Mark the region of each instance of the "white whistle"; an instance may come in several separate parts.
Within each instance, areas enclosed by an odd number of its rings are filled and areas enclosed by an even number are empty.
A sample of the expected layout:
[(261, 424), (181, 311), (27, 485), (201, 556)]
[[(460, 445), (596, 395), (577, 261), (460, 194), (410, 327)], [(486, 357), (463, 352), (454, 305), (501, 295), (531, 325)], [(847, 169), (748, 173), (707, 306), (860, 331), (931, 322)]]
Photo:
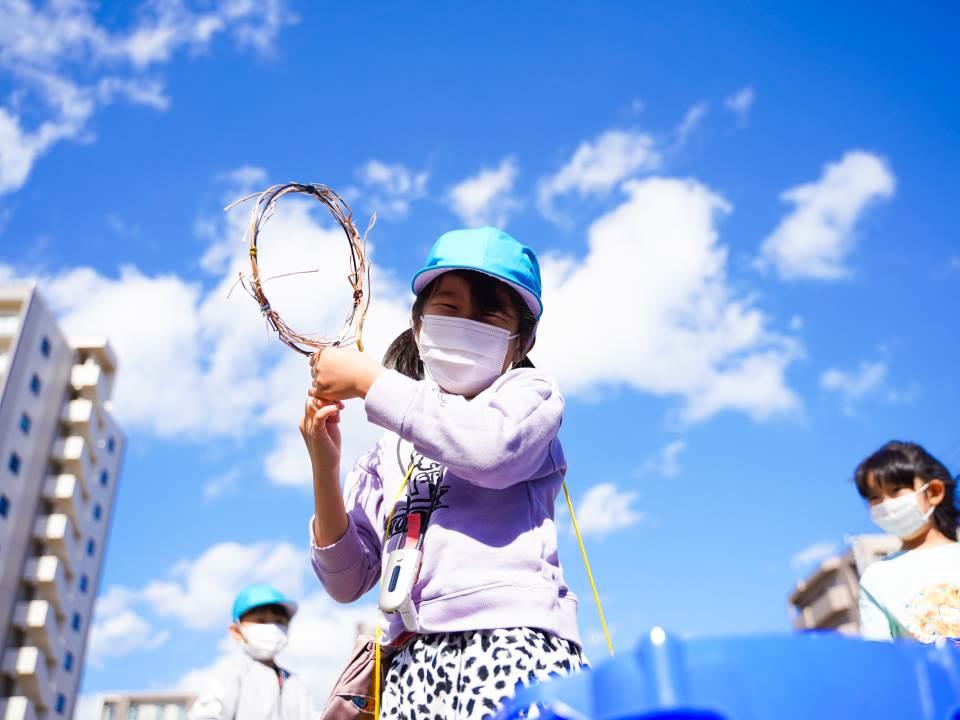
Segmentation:
[(405, 628), (412, 633), (419, 630), (417, 610), (410, 597), (421, 566), (423, 552), (415, 548), (400, 548), (394, 550), (389, 554), (382, 578), (379, 600), (379, 607), (385, 613), (399, 613)]

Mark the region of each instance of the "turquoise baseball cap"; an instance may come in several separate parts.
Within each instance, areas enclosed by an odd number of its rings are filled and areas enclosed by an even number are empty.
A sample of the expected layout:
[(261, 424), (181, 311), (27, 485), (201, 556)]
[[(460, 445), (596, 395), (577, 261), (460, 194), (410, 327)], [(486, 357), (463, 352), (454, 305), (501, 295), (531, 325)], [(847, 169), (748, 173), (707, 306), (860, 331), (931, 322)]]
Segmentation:
[(243, 615), (255, 608), (267, 605), (281, 605), (286, 611), (290, 619), (296, 614), (298, 607), (297, 603), (289, 599), (271, 585), (264, 583), (257, 583), (249, 586), (240, 591), (233, 604), (232, 617), (234, 622), (238, 622)]
[(452, 230), (440, 236), (431, 249), (424, 265), (413, 277), (412, 290), (416, 295), (434, 279), (444, 273), (453, 270), (471, 270), (487, 274), (509, 284), (519, 293), (539, 321), (543, 311), (541, 274), (538, 261), (533, 250), (522, 244), (502, 230), (488, 226), (477, 228)]

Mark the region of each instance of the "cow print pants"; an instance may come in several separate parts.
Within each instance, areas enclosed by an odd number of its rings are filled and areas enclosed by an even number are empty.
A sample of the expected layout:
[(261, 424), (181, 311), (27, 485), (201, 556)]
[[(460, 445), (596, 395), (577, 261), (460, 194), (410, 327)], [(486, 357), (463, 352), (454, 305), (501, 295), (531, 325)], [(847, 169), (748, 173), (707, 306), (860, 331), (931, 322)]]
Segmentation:
[(577, 671), (587, 664), (578, 645), (541, 630), (529, 628), (513, 628), (424, 635), (418, 636), (401, 648), (392, 658), (385, 676), (379, 720), (479, 720), (493, 716), (515, 693), (518, 685), (529, 685), (556, 675), (566, 675)]

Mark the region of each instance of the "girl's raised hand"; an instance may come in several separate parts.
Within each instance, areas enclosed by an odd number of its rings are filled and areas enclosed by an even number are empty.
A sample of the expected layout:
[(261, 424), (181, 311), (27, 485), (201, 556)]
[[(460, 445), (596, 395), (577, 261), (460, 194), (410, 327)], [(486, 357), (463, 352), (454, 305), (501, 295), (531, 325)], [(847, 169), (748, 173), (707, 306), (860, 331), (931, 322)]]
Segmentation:
[(310, 360), (312, 379), (312, 386), (309, 393), (311, 397), (324, 400), (344, 400), (354, 398), (364, 398), (373, 382), (385, 369), (381, 364), (369, 356), (350, 348), (327, 347), (311, 355)]
[(339, 422), (339, 414), (345, 405), (339, 401), (329, 401), (308, 397), (303, 417), (299, 426), (315, 470), (322, 468), (338, 468), (340, 459), (341, 437)]

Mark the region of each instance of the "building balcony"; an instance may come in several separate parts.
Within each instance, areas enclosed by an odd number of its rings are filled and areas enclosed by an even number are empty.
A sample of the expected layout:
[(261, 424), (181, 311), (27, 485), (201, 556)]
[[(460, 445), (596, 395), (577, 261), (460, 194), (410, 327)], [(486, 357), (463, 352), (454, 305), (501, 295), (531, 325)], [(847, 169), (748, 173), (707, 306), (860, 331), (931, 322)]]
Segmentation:
[(83, 437), (92, 449), (98, 447), (98, 442), (100, 431), (101, 421), (99, 417), (97, 407), (91, 400), (84, 398), (79, 398), (66, 403), (61, 414), (61, 421), (69, 430), (69, 434)]
[(66, 617), (66, 610), (65, 603), (68, 596), (68, 585), (63, 562), (58, 557), (51, 555), (29, 558), (26, 564), (24, 579), (33, 586), (38, 596), (52, 605), (61, 621)]
[(95, 405), (99, 405), (110, 397), (105, 374), (99, 365), (92, 362), (86, 362), (79, 365), (74, 365), (71, 372), (71, 386), (79, 393), (82, 398), (92, 401)]
[(0, 336), (11, 338), (17, 335), (20, 325), (20, 319), (19, 314), (0, 314)]
[(0, 720), (37, 720), (37, 716), (33, 704), (28, 698), (20, 696), (5, 698), (0, 698)]
[(808, 606), (802, 608), (797, 617), (797, 623), (800, 628), (835, 628), (849, 621), (849, 614), (856, 609), (856, 599), (845, 585), (837, 585), (828, 589)]
[(67, 574), (72, 576), (74, 563), (77, 556), (77, 540), (74, 527), (68, 515), (58, 513), (50, 515), (37, 517), (34, 527), (34, 538), (43, 543), (56, 555), (63, 564)]
[(56, 663), (61, 653), (61, 643), (59, 630), (53, 606), (45, 600), (35, 600), (18, 603), (15, 608), (13, 620), (13, 625), (19, 628), (25, 633), (30, 644), (43, 650), (49, 664)]
[(38, 648), (34, 647), (8, 648), (4, 653), (0, 671), (12, 679), (14, 687), (14, 694), (26, 696), (38, 710), (46, 711), (53, 707), (53, 691), (43, 654)]
[(72, 436), (57, 439), (54, 445), (52, 456), (61, 466), (64, 472), (76, 476), (81, 482), (85, 497), (89, 494), (90, 485), (94, 480), (94, 464), (91, 452), (92, 446), (81, 435), (70, 435)]
[(84, 506), (83, 489), (76, 476), (68, 474), (47, 476), (44, 487), (44, 498), (52, 503), (57, 512), (69, 516), (76, 527), (80, 525), (79, 519)]

